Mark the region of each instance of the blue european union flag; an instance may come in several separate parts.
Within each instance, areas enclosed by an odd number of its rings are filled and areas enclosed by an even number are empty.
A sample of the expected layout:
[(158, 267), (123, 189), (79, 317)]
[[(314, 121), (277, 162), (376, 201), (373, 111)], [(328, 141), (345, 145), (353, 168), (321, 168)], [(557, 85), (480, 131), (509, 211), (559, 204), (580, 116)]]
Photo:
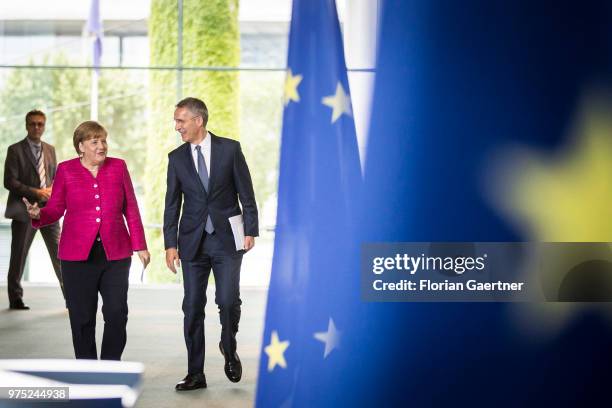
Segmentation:
[(94, 36), (93, 49), (93, 55), (92, 64), (97, 72), (99, 70), (102, 53), (102, 40), (103, 32), (102, 21), (100, 15), (100, 7), (99, 0), (91, 0), (89, 16), (86, 25), (86, 30), (90, 35)]
[(280, 406), (321, 406), (339, 399), (335, 392), (341, 368), (345, 325), (352, 312), (348, 298), (358, 296), (358, 277), (346, 261), (353, 253), (350, 248), (355, 239), (352, 207), (359, 196), (361, 173), (341, 34), (334, 0), (294, 0), (290, 32), (281, 147), (277, 218), (274, 255), (260, 365), (256, 404), (261, 407)]
[[(359, 238), (364, 242), (588, 240), (598, 224), (608, 222), (609, 210), (594, 222), (590, 217), (596, 209), (597, 196), (583, 197), (592, 181), (599, 191), (609, 191), (611, 172), (602, 171), (607, 160), (580, 159), (580, 150), (568, 147), (569, 136), (591, 141), (605, 157), (612, 159), (609, 131), (612, 81), (611, 2), (519, 1), (384, 1), (371, 126), (367, 150)], [(610, 405), (611, 399), (606, 387), (610, 377), (612, 328), (609, 307), (549, 304), (463, 303), (367, 304), (358, 316), (364, 323), (349, 334), (361, 339), (361, 349), (352, 350), (358, 364), (351, 365), (338, 392), (345, 392), (347, 406), (566, 406)]]
[[(595, 233), (612, 215), (592, 204), (610, 201), (612, 150), (609, 112), (612, 105), (612, 8), (609, 1), (572, 2), (536, 0), (507, 2), (426, 0), (384, 0), (382, 10), (371, 128), (368, 138), (364, 184), (360, 187), (357, 154), (335, 8), (330, 1), (295, 1), (292, 20), (281, 159), (277, 234), (258, 384), (257, 406), (274, 406), (576, 406), (609, 405), (608, 381), (612, 364), (610, 308), (571, 308), (545, 304), (467, 303), (364, 303), (359, 300), (359, 244), (366, 242), (523, 241), (588, 240), (610, 242)], [(570, 136), (587, 141), (585, 149), (568, 149)]]

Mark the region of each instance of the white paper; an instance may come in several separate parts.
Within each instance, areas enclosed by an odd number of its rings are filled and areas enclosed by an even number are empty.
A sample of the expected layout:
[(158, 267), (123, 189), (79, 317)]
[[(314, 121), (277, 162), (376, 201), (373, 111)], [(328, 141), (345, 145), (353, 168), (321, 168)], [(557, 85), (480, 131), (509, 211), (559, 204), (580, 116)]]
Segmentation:
[(237, 251), (244, 249), (244, 245), (245, 237), (243, 216), (241, 214), (228, 218), (232, 231)]

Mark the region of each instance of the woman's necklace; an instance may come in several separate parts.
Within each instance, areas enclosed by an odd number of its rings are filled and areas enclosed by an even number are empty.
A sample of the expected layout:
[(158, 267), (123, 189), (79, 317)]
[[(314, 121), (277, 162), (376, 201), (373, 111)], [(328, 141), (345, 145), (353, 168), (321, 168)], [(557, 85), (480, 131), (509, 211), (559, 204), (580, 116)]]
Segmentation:
[(91, 166), (87, 166), (89, 165), (85, 164), (83, 158), (80, 159), (82, 165), (92, 174), (94, 178), (97, 176), (99, 165)]

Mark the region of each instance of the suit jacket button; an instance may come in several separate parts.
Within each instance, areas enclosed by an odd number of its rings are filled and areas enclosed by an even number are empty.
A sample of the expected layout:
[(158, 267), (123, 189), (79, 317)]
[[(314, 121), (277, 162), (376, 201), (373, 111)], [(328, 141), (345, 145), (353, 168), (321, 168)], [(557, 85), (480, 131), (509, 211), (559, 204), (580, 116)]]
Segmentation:
[(101, 221), (100, 218), (96, 218), (96, 222), (99, 223)]

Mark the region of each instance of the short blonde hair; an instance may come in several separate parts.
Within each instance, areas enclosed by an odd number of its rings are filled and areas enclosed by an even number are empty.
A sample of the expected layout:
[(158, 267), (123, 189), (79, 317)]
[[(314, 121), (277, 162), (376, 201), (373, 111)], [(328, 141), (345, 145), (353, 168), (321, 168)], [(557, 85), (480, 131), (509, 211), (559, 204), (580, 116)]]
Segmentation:
[(86, 121), (77, 126), (74, 132), (73, 142), (75, 149), (80, 156), (81, 152), (79, 149), (79, 144), (87, 140), (97, 138), (101, 138), (107, 136), (107, 131), (102, 125), (95, 121)]

